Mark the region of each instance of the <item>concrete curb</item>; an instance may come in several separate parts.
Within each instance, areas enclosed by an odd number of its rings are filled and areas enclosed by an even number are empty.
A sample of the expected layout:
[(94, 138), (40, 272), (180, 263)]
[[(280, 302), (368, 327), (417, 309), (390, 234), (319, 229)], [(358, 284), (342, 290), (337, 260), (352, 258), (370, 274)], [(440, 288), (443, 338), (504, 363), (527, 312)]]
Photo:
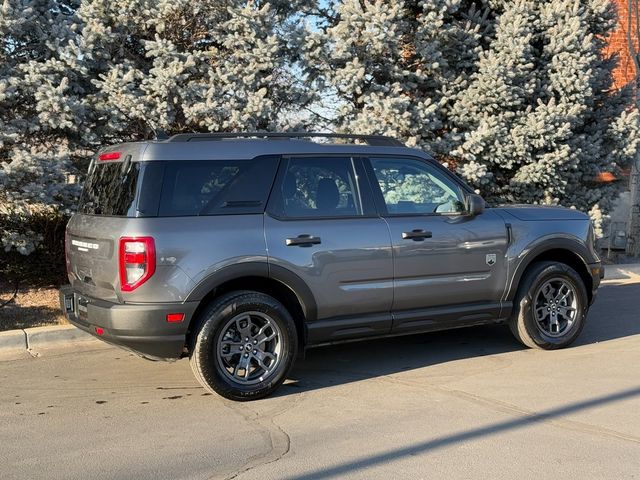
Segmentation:
[(87, 333), (71, 325), (61, 325), (59, 326), (50, 326), (38, 327), (0, 332), (0, 353), (3, 357), (19, 355), (25, 353), (34, 356), (38, 356), (38, 352), (45, 350), (83, 344), (100, 344), (99, 340)]
[(71, 344), (89, 342), (93, 341), (98, 342), (96, 338), (85, 332), (71, 325), (63, 325), (59, 326), (50, 326), (29, 328), (24, 330), (26, 337), (26, 342), (29, 350), (36, 350), (61, 346)]
[(3, 353), (18, 353), (27, 349), (26, 335), (24, 330), (12, 330), (10, 331), (0, 332), (0, 351)]
[(635, 279), (640, 280), (640, 264), (624, 264), (622, 265), (605, 265), (605, 280), (628, 280)]

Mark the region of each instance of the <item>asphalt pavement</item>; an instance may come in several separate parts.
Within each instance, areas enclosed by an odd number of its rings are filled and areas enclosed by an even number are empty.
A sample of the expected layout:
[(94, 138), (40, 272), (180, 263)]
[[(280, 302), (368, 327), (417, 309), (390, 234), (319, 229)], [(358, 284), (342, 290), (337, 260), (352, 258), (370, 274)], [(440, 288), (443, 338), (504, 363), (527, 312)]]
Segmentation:
[(306, 359), (298, 362), (291, 377), (275, 396), (250, 403), (234, 403), (206, 393), (194, 380), (187, 361), (168, 363), (147, 362), (117, 348), (96, 345), (27, 353), (20, 359), (0, 362), (0, 479), (218, 479), (314, 479), (337, 478), (372, 479), (419, 478), (563, 479), (640, 478), (640, 283), (604, 285), (580, 340), (571, 348), (551, 353), (521, 348), (504, 326), (483, 327), (328, 347), (309, 351)]

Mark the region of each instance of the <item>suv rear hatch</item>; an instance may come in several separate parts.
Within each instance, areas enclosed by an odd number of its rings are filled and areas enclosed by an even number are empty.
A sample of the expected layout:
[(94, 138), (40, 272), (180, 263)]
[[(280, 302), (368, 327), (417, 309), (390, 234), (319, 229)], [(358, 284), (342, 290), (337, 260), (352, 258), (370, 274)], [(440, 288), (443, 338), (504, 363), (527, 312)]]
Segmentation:
[(119, 283), (118, 244), (119, 239), (126, 230), (131, 217), (141, 216), (139, 210), (144, 207), (137, 198), (144, 169), (144, 164), (132, 160), (139, 158), (141, 146), (135, 144), (119, 145), (117, 151), (102, 152), (91, 163), (80, 200), (77, 214), (73, 216), (67, 227), (66, 250), (69, 279), (74, 289), (83, 294), (95, 298), (119, 302), (117, 291)]

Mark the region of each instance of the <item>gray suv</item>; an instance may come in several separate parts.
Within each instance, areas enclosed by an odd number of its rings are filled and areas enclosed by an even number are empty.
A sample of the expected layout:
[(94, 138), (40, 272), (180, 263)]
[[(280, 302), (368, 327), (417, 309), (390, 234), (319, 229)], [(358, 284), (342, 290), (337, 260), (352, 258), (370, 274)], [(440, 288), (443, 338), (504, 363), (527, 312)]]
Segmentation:
[[(578, 337), (604, 272), (594, 248), (593, 228), (587, 216), (575, 210), (536, 206), (490, 207), (457, 177), (426, 154), (386, 137), (303, 134), (182, 134), (163, 140), (116, 145), (101, 151), (91, 163), (77, 213), (70, 220), (66, 234), (67, 267), (70, 284), (60, 290), (61, 305), (70, 322), (97, 337), (151, 359), (189, 358), (195, 375), (205, 388), (233, 400), (255, 399), (270, 394), (285, 380), (297, 355), (312, 347), (340, 342), (493, 323), (507, 323), (518, 340), (526, 346), (554, 350), (568, 345)], [(311, 137), (325, 137), (322, 142), (311, 141)]]

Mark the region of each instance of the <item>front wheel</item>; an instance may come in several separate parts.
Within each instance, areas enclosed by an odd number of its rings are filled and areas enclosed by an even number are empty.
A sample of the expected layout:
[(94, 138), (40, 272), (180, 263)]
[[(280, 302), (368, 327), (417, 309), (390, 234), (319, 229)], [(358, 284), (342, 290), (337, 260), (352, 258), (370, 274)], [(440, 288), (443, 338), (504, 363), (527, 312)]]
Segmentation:
[(509, 323), (513, 334), (524, 346), (549, 350), (562, 348), (568, 346), (578, 337), (584, 326), (588, 309), (588, 298), (584, 282), (576, 271), (567, 265), (554, 262), (540, 262), (534, 264), (525, 272), (515, 302), (515, 309)]
[(294, 322), (286, 308), (274, 298), (258, 292), (243, 291), (226, 294), (217, 300), (203, 312), (200, 318), (201, 327), (196, 336), (190, 357), (190, 362), (195, 376), (206, 389), (232, 400), (243, 401), (261, 398), (270, 394), (280, 386), (291, 369), (297, 348), (297, 336)]

